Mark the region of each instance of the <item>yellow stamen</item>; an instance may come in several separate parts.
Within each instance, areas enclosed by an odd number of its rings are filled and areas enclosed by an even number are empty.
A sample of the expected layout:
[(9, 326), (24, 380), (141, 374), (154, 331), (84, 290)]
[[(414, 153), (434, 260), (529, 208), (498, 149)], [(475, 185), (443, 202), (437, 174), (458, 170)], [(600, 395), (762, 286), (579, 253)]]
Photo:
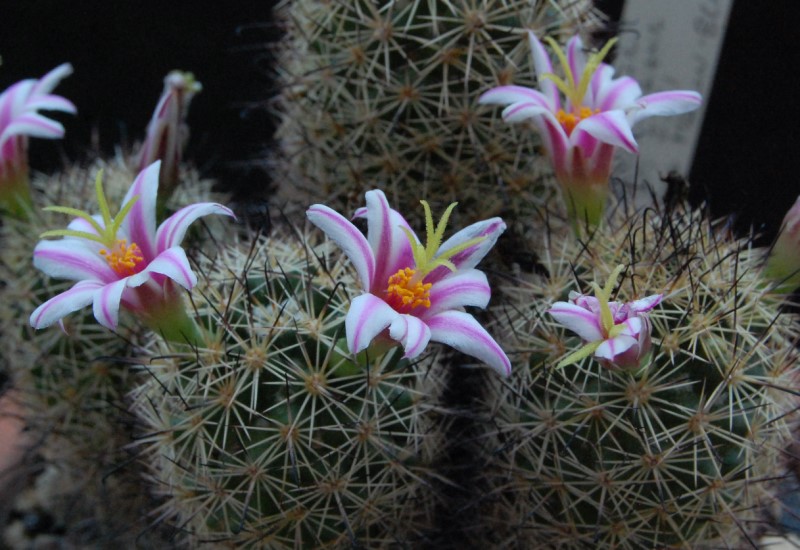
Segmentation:
[(139, 247), (135, 242), (128, 245), (126, 239), (119, 239), (112, 250), (101, 249), (100, 253), (105, 259), (111, 268), (118, 274), (123, 277), (133, 275), (139, 271), (138, 265), (145, 260)]
[(410, 268), (402, 268), (388, 279), (388, 283), (386, 300), (395, 310), (403, 312), (413, 309), (419, 306), (423, 306), (427, 308), (431, 307), (430, 296), (431, 283), (423, 283), (415, 270)]

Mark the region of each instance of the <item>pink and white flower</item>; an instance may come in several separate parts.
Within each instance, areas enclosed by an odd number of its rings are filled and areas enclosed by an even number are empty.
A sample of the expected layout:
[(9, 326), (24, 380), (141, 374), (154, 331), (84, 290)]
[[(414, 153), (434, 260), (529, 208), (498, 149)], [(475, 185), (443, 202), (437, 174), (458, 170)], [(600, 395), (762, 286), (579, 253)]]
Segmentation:
[(31, 207), (31, 203), (28, 179), (28, 137), (56, 139), (63, 137), (65, 131), (63, 125), (38, 113), (39, 110), (59, 111), (76, 114), (76, 107), (64, 97), (50, 94), (61, 80), (72, 73), (72, 66), (65, 63), (52, 70), (40, 79), (27, 79), (16, 83), (0, 94), (0, 204), (13, 214), (23, 216)]
[(576, 35), (568, 42), (565, 54), (552, 39), (546, 38), (563, 69), (563, 78), (555, 75), (551, 58), (533, 33), (528, 32), (534, 67), (539, 80), (539, 90), (514, 85), (500, 86), (485, 92), (479, 99), (479, 103), (506, 105), (502, 115), (506, 122), (532, 121), (542, 136), (543, 144), (551, 159), (557, 179), (565, 191), (568, 212), (573, 223), (599, 224), (605, 204), (614, 151), (618, 147), (632, 153), (639, 152), (631, 128), (640, 121), (652, 116), (678, 115), (695, 109), (701, 104), (701, 96), (697, 92), (682, 90), (661, 92), (643, 96), (638, 81), (626, 76), (614, 78), (614, 67), (601, 62), (616, 41), (609, 41), (600, 51), (587, 57), (580, 37)]
[(48, 207), (49, 210), (76, 216), (66, 229), (45, 232), (42, 237), (64, 237), (56, 240), (42, 240), (35, 246), (33, 264), (51, 277), (78, 281), (72, 288), (40, 305), (30, 317), (30, 324), (37, 329), (49, 326), (73, 312), (92, 303), (94, 316), (101, 325), (113, 330), (117, 327), (120, 307), (125, 306), (144, 322), (170, 339), (184, 341), (195, 336), (196, 329), (183, 310), (180, 288), (191, 290), (198, 281), (180, 244), (190, 224), (202, 216), (213, 214), (234, 216), (229, 209), (217, 203), (198, 203), (182, 208), (156, 228), (156, 202), (160, 164), (156, 162), (140, 173), (125, 196), (120, 213), (112, 217), (102, 189), (101, 173), (95, 183), (101, 214), (93, 216), (79, 210), (65, 207)]
[(658, 294), (628, 303), (609, 302), (610, 295), (623, 266), (619, 266), (611, 276), (605, 288), (601, 289), (595, 284), (595, 296), (588, 296), (572, 291), (569, 296), (569, 302), (556, 302), (548, 311), (558, 322), (581, 337), (585, 344), (582, 348), (559, 361), (558, 367), (569, 365), (591, 355), (602, 361), (604, 365), (627, 369), (637, 369), (650, 350), (652, 328), (648, 313), (662, 301), (664, 295)]
[(164, 79), (164, 89), (150, 121), (140, 155), (139, 166), (141, 171), (157, 160), (162, 160), (159, 188), (163, 196), (169, 196), (179, 181), (179, 169), (189, 132), (188, 126), (184, 123), (192, 97), (202, 90), (202, 85), (196, 81), (192, 72), (171, 71)]
[(367, 348), (375, 339), (403, 346), (407, 359), (419, 356), (431, 340), (449, 345), (484, 362), (503, 375), (510, 374), (510, 361), (502, 349), (474, 317), (463, 310), (465, 306), (485, 307), (490, 299), (491, 291), (485, 274), (474, 268), (492, 247), (506, 226), (499, 217), (472, 224), (441, 243), (447, 221), (455, 204), (451, 204), (435, 229), (429, 206), (425, 202), (427, 241), (422, 245), (401, 214), (390, 208), (383, 192), (375, 189), (366, 193), (366, 207), (358, 210), (354, 216), (367, 219), (368, 231), (367, 238), (349, 221), (329, 207), (320, 204), (314, 205), (307, 211), (308, 218), (344, 250), (357, 272), (364, 293), (353, 300), (345, 321), (347, 343), (351, 353), (357, 353)]

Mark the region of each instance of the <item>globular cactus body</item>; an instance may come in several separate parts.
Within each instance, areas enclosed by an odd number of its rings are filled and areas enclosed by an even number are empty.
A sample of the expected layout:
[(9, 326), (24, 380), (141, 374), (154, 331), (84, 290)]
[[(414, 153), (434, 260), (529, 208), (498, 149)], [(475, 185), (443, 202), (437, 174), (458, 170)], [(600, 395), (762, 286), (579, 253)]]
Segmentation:
[(201, 281), (193, 296), (197, 317), (208, 339), (196, 349), (165, 344), (154, 338), (139, 357), (149, 380), (134, 393), (134, 409), (144, 428), (139, 444), (156, 492), (165, 499), (156, 516), (171, 519), (193, 544), (204, 542), (263, 548), (365, 545), (372, 547), (398, 542), (412, 543), (426, 529), (433, 503), (424, 483), (433, 447), (432, 436), (426, 433), (422, 386), (426, 361), (415, 364), (400, 360), (399, 348), (379, 357), (351, 357), (344, 342), (344, 317), (355, 288), (354, 276), (341, 260), (328, 261), (327, 256), (338, 257), (330, 243), (305, 244), (295, 235), (287, 234), (223, 247), (219, 255), (200, 262)]
[[(503, 314), (523, 359), (499, 406), (501, 472), (497, 493), (505, 503), (500, 508), (506, 531), (498, 528), (496, 536), (541, 547), (578, 548), (594, 545), (610, 548), (739, 548), (753, 543), (770, 507), (776, 504), (775, 485), (779, 482), (783, 455), (792, 439), (790, 429), (796, 407), (798, 319), (780, 310), (780, 298), (769, 294), (760, 276), (761, 251), (751, 250), (747, 241), (733, 239), (716, 230), (698, 214), (681, 211), (661, 216), (651, 212), (626, 218), (620, 214), (583, 241), (549, 235), (541, 255), (541, 273), (504, 290), (511, 299)], [(639, 369), (617, 369), (589, 356), (576, 364), (553, 368), (564, 356), (582, 346), (579, 338), (559, 325), (546, 310), (572, 290), (589, 294), (591, 282), (603, 283), (619, 264), (627, 265), (613, 299), (626, 302), (663, 292), (663, 302), (651, 312), (653, 349)]]

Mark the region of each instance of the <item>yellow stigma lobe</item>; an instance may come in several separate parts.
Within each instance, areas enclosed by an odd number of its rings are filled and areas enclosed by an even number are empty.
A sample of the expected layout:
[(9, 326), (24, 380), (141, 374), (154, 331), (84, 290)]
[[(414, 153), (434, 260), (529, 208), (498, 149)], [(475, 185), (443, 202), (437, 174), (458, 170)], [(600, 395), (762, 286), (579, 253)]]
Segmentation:
[(140, 249), (136, 243), (132, 243), (128, 245), (126, 239), (119, 239), (111, 250), (101, 249), (100, 253), (105, 259), (111, 268), (119, 275), (124, 277), (136, 274), (139, 270), (139, 265), (144, 259)]
[(403, 312), (413, 309), (419, 306), (423, 306), (427, 308), (431, 307), (430, 296), (431, 283), (423, 283), (416, 275), (416, 270), (409, 268), (402, 268), (388, 279), (387, 295), (386, 300), (395, 310)]

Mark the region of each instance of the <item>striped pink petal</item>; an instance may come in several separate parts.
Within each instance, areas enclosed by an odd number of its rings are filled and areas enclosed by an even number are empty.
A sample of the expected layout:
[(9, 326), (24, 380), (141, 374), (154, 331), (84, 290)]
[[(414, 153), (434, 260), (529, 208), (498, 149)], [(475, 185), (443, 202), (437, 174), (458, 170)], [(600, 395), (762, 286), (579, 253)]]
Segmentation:
[(641, 313), (649, 311), (658, 305), (663, 299), (663, 294), (655, 294), (642, 299), (634, 301), (629, 304), (631, 311), (637, 313)]
[(450, 346), (463, 353), (476, 358), (484, 362), (503, 376), (508, 376), (511, 371), (511, 365), (507, 356), (496, 342), (480, 324), (469, 314), (459, 311), (444, 311), (426, 320), (431, 332), (430, 339)]
[(49, 94), (60, 82), (63, 78), (70, 76), (73, 72), (73, 68), (71, 64), (67, 63), (63, 63), (47, 73), (36, 82), (31, 91), (32, 94)]
[(552, 101), (544, 94), (537, 90), (525, 87), (512, 85), (495, 87), (481, 95), (477, 101), (481, 104), (487, 104), (508, 105), (518, 103), (524, 103), (533, 105), (551, 111), (553, 110)]
[[(453, 255), (450, 260), (460, 271), (472, 268), (480, 262), (496, 243), (498, 238), (506, 230), (506, 225), (501, 218), (496, 217), (472, 224), (454, 234), (443, 243), (437, 252), (438, 256), (474, 238), (483, 238), (480, 242)], [(426, 282), (432, 282), (439, 279), (432, 277), (433, 273), (426, 278)], [(447, 268), (439, 268), (448, 271)]]
[(87, 246), (90, 242), (83, 239), (60, 239), (58, 240), (43, 240), (36, 245), (33, 255), (33, 265), (51, 277), (72, 280), (96, 280), (106, 283), (117, 280), (119, 277), (102, 257), (97, 252), (95, 246)]
[(228, 208), (217, 203), (209, 203), (199, 203), (187, 206), (179, 210), (169, 217), (158, 227), (156, 235), (156, 251), (160, 252), (180, 244), (182, 241), (189, 226), (199, 218), (208, 215), (216, 214), (229, 216), (235, 218), (234, 213)]
[(431, 332), (428, 326), (421, 320), (414, 316), (400, 314), (391, 323), (389, 327), (389, 337), (400, 343), (405, 351), (404, 358), (412, 359), (418, 356), (423, 352), (431, 338)]
[(364, 290), (369, 291), (372, 285), (375, 268), (375, 259), (369, 243), (362, 233), (349, 221), (332, 209), (324, 205), (317, 204), (310, 207), (306, 214), (309, 220), (320, 229), (342, 249), (353, 265), (360, 280)]
[(30, 112), (16, 117), (9, 123), (3, 131), (3, 139), (15, 135), (26, 135), (31, 137), (44, 138), (61, 138), (64, 134), (64, 129), (63, 125), (36, 113)]
[(371, 294), (364, 294), (353, 299), (345, 320), (346, 336), (349, 350), (353, 353), (358, 353), (367, 347), (376, 336), (388, 328), (396, 318), (400, 315), (384, 301)]
[(461, 308), (465, 306), (486, 307), (491, 297), (491, 289), (485, 274), (477, 269), (462, 270), (433, 284), (430, 290), (431, 307), (422, 313), (422, 318), (427, 318), (442, 311)]
[(131, 240), (139, 246), (145, 259), (149, 261), (157, 255), (157, 250), (155, 241), (156, 231), (156, 205), (159, 180), (159, 173), (161, 162), (157, 161), (139, 173), (122, 201), (122, 205), (127, 204), (135, 195), (139, 197), (122, 224), (123, 230), (127, 233)]
[(595, 351), (594, 355), (599, 358), (608, 360), (613, 362), (617, 356), (621, 355), (639, 343), (637, 338), (627, 334), (622, 334), (614, 338), (604, 340)]
[(47, 327), (60, 320), (67, 315), (84, 307), (92, 303), (96, 291), (104, 286), (102, 282), (92, 280), (88, 281), (80, 281), (68, 290), (52, 298), (43, 304), (36, 308), (30, 317), (29, 322), (34, 328), (39, 329)]
[(155, 259), (148, 264), (144, 270), (128, 278), (128, 287), (137, 287), (145, 283), (151, 278), (151, 274), (155, 273), (163, 275), (173, 280), (180, 285), (190, 291), (197, 284), (197, 278), (195, 274), (192, 270), (185, 252), (183, 248), (179, 246), (175, 246), (161, 252)]
[(681, 90), (654, 93), (640, 98), (636, 102), (634, 107), (630, 108), (628, 114), (629, 124), (632, 126), (642, 120), (654, 116), (666, 116), (677, 115), (693, 111), (699, 107), (702, 101), (702, 96), (695, 91)]
[(601, 321), (598, 315), (577, 305), (567, 302), (560, 301), (555, 303), (548, 311), (556, 320), (560, 324), (577, 334), (586, 342), (591, 342), (603, 339), (604, 335), (601, 326)]
[(375, 258), (375, 269), (370, 290), (383, 291), (388, 283), (388, 279), (400, 269), (413, 266), (413, 254), (407, 234), (400, 228), (408, 225), (400, 214), (391, 209), (384, 193), (379, 190), (373, 190), (366, 193), (368, 233), (367, 237)]
[(539, 88), (548, 101), (548, 105), (553, 112), (558, 111), (561, 107), (560, 94), (555, 84), (550, 80), (541, 78), (543, 74), (554, 73), (554, 69), (550, 58), (545, 49), (533, 32), (528, 31), (529, 42), (532, 53), (534, 68), (538, 81)]
[(581, 120), (576, 126), (572, 133), (573, 139), (578, 133), (582, 131), (587, 133), (600, 141), (617, 147), (621, 147), (632, 153), (638, 152), (638, 146), (632, 133), (630, 124), (624, 112), (620, 110), (602, 112)]
[(122, 295), (127, 285), (127, 277), (109, 284), (105, 285), (98, 289), (94, 297), (93, 306), (93, 313), (98, 322), (105, 327), (115, 331), (118, 323), (119, 312)]

